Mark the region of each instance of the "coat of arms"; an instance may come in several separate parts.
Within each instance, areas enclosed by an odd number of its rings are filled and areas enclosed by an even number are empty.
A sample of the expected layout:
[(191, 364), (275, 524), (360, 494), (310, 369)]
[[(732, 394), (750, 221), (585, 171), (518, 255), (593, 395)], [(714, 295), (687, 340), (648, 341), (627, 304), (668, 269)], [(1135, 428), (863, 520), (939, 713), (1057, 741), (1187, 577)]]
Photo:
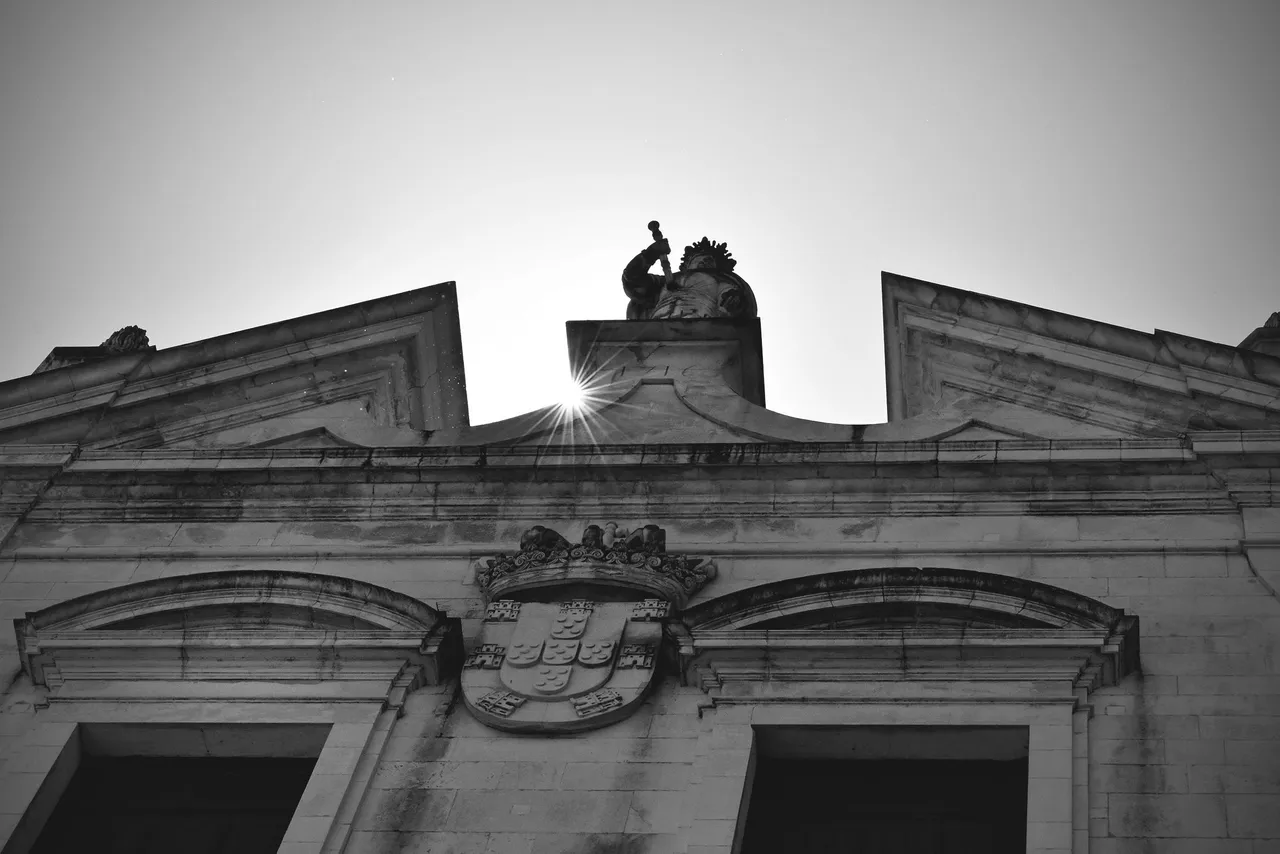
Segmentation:
[[(641, 702), (653, 685), (665, 618), (715, 572), (703, 560), (665, 554), (665, 533), (652, 524), (629, 537), (611, 524), (607, 531), (590, 525), (581, 545), (573, 546), (556, 533), (538, 525), (523, 537), (520, 554), (492, 559), (477, 569), (478, 579), (488, 594), (525, 595), (528, 599), (498, 598), (489, 602), (480, 637), (465, 661), (462, 677), (463, 700), (478, 719), (495, 728), (520, 732), (571, 732), (600, 727), (620, 719)], [(555, 598), (555, 590), (570, 586), (577, 590), (610, 589), (609, 601)]]

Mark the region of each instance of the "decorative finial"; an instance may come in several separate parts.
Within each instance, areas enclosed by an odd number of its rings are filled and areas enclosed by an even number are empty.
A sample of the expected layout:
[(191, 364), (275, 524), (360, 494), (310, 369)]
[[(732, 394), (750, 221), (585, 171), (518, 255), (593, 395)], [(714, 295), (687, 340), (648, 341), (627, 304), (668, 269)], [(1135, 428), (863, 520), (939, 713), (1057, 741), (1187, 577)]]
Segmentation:
[(150, 343), (146, 331), (140, 327), (130, 325), (116, 331), (99, 346), (114, 353), (124, 353), (141, 351), (150, 348)]

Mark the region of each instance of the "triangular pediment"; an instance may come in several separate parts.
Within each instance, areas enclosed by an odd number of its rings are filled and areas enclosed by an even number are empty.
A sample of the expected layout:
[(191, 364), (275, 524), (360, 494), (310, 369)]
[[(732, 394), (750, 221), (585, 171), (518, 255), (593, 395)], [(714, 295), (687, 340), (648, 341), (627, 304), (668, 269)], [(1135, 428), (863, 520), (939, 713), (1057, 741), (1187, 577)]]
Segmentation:
[[(1280, 358), (1161, 331), (1146, 333), (887, 273), (883, 285), (888, 408), (891, 422), (934, 422), (942, 430), (933, 439), (1008, 438), (1002, 435), (978, 435), (988, 430), (1025, 438), (1113, 438), (1178, 435), (1190, 429), (1274, 429), (1280, 426)], [(965, 424), (959, 433), (946, 432)]]
[(406, 438), (467, 425), (467, 411), (455, 288), (447, 283), (169, 349), (127, 353), (96, 362), (54, 369), (0, 384), (0, 444), (72, 442), (98, 448), (215, 447), (330, 447), (406, 443)]
[(318, 427), (269, 439), (252, 446), (258, 448), (300, 449), (319, 448), (348, 448), (361, 446), (340, 437), (326, 427)]
[(976, 419), (969, 419), (960, 426), (938, 435), (935, 440), (941, 442), (997, 441), (1038, 439), (1043, 437), (1024, 432), (1011, 428), (998, 426)]

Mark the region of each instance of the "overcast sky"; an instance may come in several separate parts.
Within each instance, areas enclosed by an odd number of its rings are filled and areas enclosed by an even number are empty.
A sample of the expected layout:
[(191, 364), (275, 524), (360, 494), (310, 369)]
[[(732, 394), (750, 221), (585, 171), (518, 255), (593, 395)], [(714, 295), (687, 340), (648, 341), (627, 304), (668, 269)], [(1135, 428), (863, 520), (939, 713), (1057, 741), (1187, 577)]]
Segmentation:
[(29, 373), (54, 345), (96, 345), (121, 325), (138, 324), (163, 348), (443, 281), (457, 280), (473, 424), (553, 403), (566, 368), (565, 320), (625, 317), (619, 271), (649, 241), (646, 221), (656, 218), (679, 247), (704, 235), (726, 241), (760, 301), (770, 408), (812, 419), (870, 424), (885, 419), (879, 276), (881, 269), (1147, 331), (1159, 328), (1235, 345), (1280, 305), (1280, 7), (1278, 0), (976, 0), (852, 2), (401, 2), (305, 0), (0, 0), (0, 379)]

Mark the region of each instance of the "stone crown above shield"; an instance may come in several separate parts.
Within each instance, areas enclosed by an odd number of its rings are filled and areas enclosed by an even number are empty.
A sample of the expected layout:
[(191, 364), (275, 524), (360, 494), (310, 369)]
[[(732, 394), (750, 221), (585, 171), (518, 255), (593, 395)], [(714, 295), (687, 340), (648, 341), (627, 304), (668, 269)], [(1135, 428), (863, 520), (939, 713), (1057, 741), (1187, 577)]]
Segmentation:
[(591, 524), (586, 527), (579, 543), (571, 543), (557, 531), (540, 525), (532, 526), (521, 538), (519, 551), (479, 560), (475, 568), (477, 581), (490, 601), (511, 598), (527, 598), (542, 590), (570, 587), (607, 592), (597, 598), (616, 599), (628, 595), (640, 598), (660, 598), (681, 609), (716, 573), (714, 563), (703, 558), (671, 553), (666, 550), (666, 531), (657, 525), (647, 524), (627, 530), (612, 522), (602, 525)]

